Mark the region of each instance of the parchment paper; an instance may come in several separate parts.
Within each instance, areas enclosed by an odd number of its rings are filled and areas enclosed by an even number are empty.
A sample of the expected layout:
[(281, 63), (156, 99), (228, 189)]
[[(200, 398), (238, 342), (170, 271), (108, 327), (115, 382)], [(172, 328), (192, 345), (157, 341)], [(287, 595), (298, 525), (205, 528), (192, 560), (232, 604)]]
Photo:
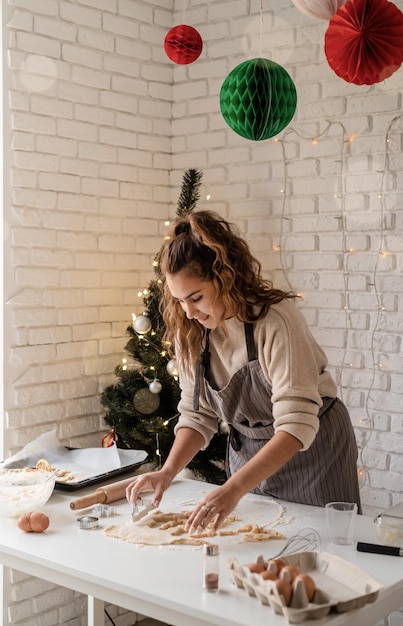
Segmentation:
[(20, 451), (0, 464), (0, 469), (7, 469), (31, 467), (35, 467), (39, 459), (45, 459), (54, 467), (63, 471), (67, 471), (74, 475), (72, 483), (77, 482), (116, 470), (123, 467), (144, 461), (148, 455), (145, 450), (126, 450), (118, 449), (115, 443), (110, 448), (86, 448), (70, 450), (60, 443), (56, 435), (56, 430), (52, 430), (29, 443)]

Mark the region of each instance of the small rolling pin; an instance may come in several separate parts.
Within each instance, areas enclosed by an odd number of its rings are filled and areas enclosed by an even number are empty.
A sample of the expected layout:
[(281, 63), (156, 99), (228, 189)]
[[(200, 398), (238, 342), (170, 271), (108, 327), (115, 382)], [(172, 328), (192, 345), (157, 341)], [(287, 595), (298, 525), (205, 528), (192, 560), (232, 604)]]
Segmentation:
[(125, 498), (127, 486), (135, 479), (132, 476), (131, 478), (112, 483), (96, 489), (94, 493), (77, 499), (70, 503), (70, 508), (75, 510), (85, 508), (97, 504), (103, 504), (116, 501)]

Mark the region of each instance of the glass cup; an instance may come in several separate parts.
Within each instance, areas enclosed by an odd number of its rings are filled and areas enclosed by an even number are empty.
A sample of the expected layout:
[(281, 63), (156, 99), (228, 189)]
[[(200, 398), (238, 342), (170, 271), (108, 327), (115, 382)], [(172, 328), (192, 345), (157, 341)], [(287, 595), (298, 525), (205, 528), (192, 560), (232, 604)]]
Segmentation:
[(341, 545), (349, 545), (353, 543), (355, 538), (355, 527), (358, 507), (356, 503), (342, 502), (330, 502), (325, 505), (326, 516), (328, 536), (330, 542)]

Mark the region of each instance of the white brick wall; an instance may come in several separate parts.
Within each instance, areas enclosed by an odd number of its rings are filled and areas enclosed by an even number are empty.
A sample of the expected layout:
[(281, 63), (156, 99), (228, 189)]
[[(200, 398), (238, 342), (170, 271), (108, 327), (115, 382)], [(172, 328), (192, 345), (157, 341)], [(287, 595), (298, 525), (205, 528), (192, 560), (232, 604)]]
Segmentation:
[[(55, 425), (70, 444), (97, 445), (104, 429), (98, 394), (113, 378), (113, 370), (123, 353), (126, 327), (132, 311), (142, 307), (136, 294), (152, 277), (151, 262), (164, 232), (163, 221), (174, 212), (183, 170), (193, 166), (204, 170), (201, 205), (212, 207), (239, 225), (268, 273), (279, 286), (290, 286), (303, 294), (302, 308), (312, 330), (328, 354), (330, 366), (351, 413), (366, 470), (362, 495), (365, 511), (372, 514), (402, 499), (403, 441), (401, 398), (403, 385), (402, 358), (402, 158), (401, 153), (403, 68), (383, 83), (371, 86), (354, 86), (338, 78), (328, 66), (322, 46), (327, 23), (305, 17), (289, 0), (272, 0), (264, 5), (260, 40), (260, 3), (243, 0), (200, 0), (188, 4), (185, 17), (182, 1), (150, 0), (9, 0), (2, 9), (6, 54), (6, 152), (5, 262), (6, 453), (10, 453)], [(296, 114), (288, 128), (275, 139), (255, 143), (239, 137), (226, 125), (219, 108), (219, 92), (225, 77), (239, 62), (262, 55), (284, 66), (293, 78), (299, 95)], [(12, 573), (11, 624), (84, 624), (82, 597)], [(170, 26), (184, 21), (198, 29), (205, 45), (199, 60), (187, 66), (172, 65), (163, 52), (163, 39)], [(113, 618), (122, 626), (133, 623), (135, 617), (112, 607)], [(400, 614), (389, 623), (402, 623)], [(393, 2), (403, 11), (403, 0)]]
[[(151, 262), (161, 242), (163, 220), (167, 218), (170, 199), (170, 128), (173, 70), (169, 63), (156, 62), (166, 29), (172, 22), (172, 7), (161, 2), (84, 0), (80, 1), (46, 0), (39, 3), (26, 0), (3, 2), (3, 29), (7, 70), (4, 77), (6, 98), (5, 126), (11, 128), (5, 139), (5, 187), (9, 203), (4, 209), (6, 227), (5, 332), (6, 421), (4, 425), (6, 456), (37, 436), (57, 426), (61, 437), (71, 445), (98, 445), (105, 430), (99, 398), (101, 390), (114, 379), (114, 368), (124, 354), (125, 332), (133, 311), (143, 310), (137, 293), (153, 275)], [(86, 622), (85, 597), (9, 570), (5, 578), (9, 598), (8, 621), (13, 624), (52, 626), (62, 623), (80, 626)], [(110, 606), (109, 611), (118, 626), (133, 624), (137, 616)]]

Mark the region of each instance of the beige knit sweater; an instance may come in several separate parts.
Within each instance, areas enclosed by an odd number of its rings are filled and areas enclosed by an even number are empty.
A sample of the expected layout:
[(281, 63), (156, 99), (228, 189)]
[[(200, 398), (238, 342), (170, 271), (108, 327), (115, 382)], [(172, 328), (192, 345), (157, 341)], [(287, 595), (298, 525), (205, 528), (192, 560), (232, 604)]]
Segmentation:
[[(275, 431), (282, 430), (288, 432), (301, 441), (304, 450), (310, 446), (319, 428), (318, 412), (322, 402), (322, 397), (335, 397), (337, 392), (335, 383), (326, 369), (327, 359), (323, 351), (315, 341), (300, 310), (293, 300), (287, 299), (271, 307), (265, 318), (254, 324), (254, 338), (256, 354), (265, 375), (272, 389), (273, 414)], [(221, 326), (215, 329), (210, 333), (210, 348), (211, 360), (209, 377), (214, 389), (222, 389), (227, 385), (233, 374), (248, 362), (247, 352), (244, 330), (244, 324), (234, 317), (226, 321), (229, 337), (227, 339)], [(178, 406), (180, 416), (175, 430), (184, 427), (190, 427), (201, 433), (205, 440), (206, 448), (217, 427), (217, 418), (225, 418), (225, 416), (218, 416), (210, 409), (201, 386), (199, 412), (193, 410), (193, 397), (195, 372), (186, 372), (178, 354), (179, 377), (181, 389), (181, 399)]]

